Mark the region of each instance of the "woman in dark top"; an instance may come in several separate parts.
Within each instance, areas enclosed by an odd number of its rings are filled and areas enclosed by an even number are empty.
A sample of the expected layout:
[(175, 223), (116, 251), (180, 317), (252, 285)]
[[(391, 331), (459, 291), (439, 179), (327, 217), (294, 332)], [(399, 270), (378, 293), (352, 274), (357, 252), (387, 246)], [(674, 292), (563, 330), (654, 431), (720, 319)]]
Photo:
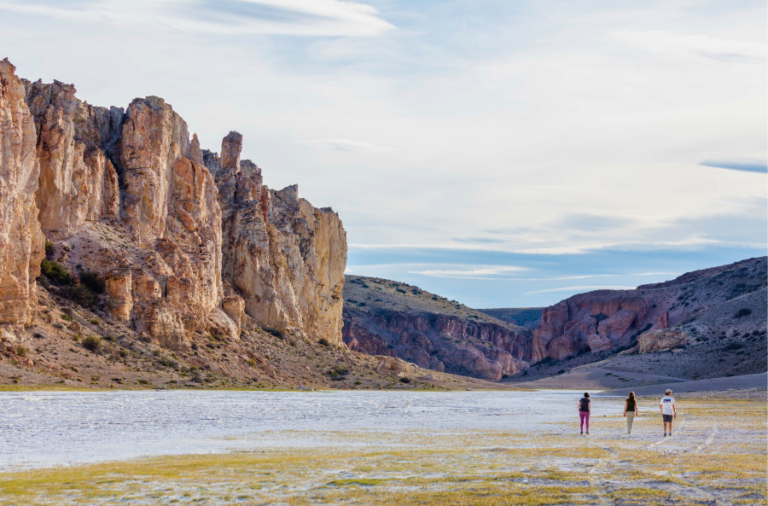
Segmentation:
[(581, 434), (585, 433), (584, 432), (584, 426), (586, 421), (586, 432), (589, 436), (589, 418), (591, 411), (591, 402), (589, 393), (585, 392), (583, 398), (579, 402), (579, 414), (580, 418)]
[(624, 416), (626, 417), (627, 421), (627, 426), (628, 434), (631, 434), (632, 429), (633, 421), (636, 415), (639, 415), (639, 412), (634, 392), (630, 392), (628, 397), (625, 402)]

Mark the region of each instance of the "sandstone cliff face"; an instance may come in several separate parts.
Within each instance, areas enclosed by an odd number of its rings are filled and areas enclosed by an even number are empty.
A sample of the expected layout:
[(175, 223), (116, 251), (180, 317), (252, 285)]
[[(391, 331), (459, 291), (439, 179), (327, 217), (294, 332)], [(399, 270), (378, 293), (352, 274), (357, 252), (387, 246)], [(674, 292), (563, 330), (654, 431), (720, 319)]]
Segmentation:
[(338, 215), (330, 209), (317, 209), (298, 197), (298, 187), (292, 186), (276, 192), (264, 186), (260, 168), (248, 160), (240, 160), (242, 137), (234, 131), (222, 140), (222, 157), (207, 151), (204, 155), (206, 164), (216, 176), (223, 216), (223, 230), (224, 280), (244, 299), (244, 310), (247, 315), (266, 326), (319, 339), (323, 338), (334, 344), (341, 344), (343, 274), (346, 263), (346, 235)]
[(528, 368), (527, 356), (530, 349), (530, 331), (503, 322), (468, 308), (457, 309), (455, 304), (404, 284), (372, 278), (350, 277), (351, 281), (346, 285), (345, 296), (343, 339), (349, 348), (373, 355), (397, 357), (424, 368), (494, 380), (514, 375)]
[(118, 219), (120, 199), (117, 173), (105, 150), (112, 150), (119, 136), (124, 110), (116, 108), (108, 109), (94, 107), (75, 98), (76, 87), (55, 81), (51, 84), (25, 82), (27, 106), (34, 117), (37, 130), (37, 155), (41, 168), (36, 199), (40, 211), (38, 219), (46, 236), (52, 239), (69, 236), (79, 231), (87, 221), (97, 221), (103, 218)]
[[(679, 330), (661, 332), (686, 323), (693, 322), (718, 307), (729, 306), (731, 301), (765, 288), (766, 282), (766, 259), (762, 257), (739, 262), (729, 265), (688, 273), (668, 282), (640, 286), (634, 290), (600, 290), (577, 295), (544, 309), (541, 324), (534, 331), (531, 360), (537, 362), (548, 357), (560, 359), (570, 355), (634, 346), (641, 340), (640, 353), (670, 348), (685, 343), (686, 333)], [(726, 316), (724, 320), (726, 327), (730, 322), (732, 316)], [(702, 328), (700, 332), (709, 333), (707, 329)], [(711, 321), (707, 328), (714, 326)]]
[(15, 76), (15, 68), (6, 60), (0, 61), (0, 335), (13, 340), (17, 340), (20, 328), (31, 323), (36, 308), (35, 279), (40, 274), (40, 263), (43, 257), (43, 237), (37, 217), (38, 211), (35, 199), (40, 166), (35, 153), (36, 137), (34, 121), (25, 103), (25, 88), (20, 79)]
[(534, 330), (533, 350), (530, 356), (534, 362), (550, 357), (558, 359), (568, 355), (577, 353), (587, 348), (591, 351), (607, 350), (628, 343), (632, 332), (636, 332), (647, 325), (649, 319), (658, 317), (650, 314), (650, 306), (646, 300), (629, 291), (601, 290), (575, 296), (543, 310), (541, 325)]
[(346, 237), (339, 216), (330, 209), (316, 209), (299, 197), (295, 186), (275, 193), (262, 185), (260, 169), (249, 161), (239, 162), (242, 137), (234, 132), (224, 140), (221, 163), (215, 155), (208, 156), (214, 173), (207, 169), (197, 136), (190, 137), (186, 123), (162, 98), (135, 99), (126, 109), (95, 107), (76, 99), (74, 85), (22, 81), (15, 77), (13, 68), (6, 60), (0, 67), (2, 78), (0, 110), (1, 175), (0, 205), (0, 325), (28, 325), (34, 312), (34, 284), (43, 254), (43, 234), (56, 245), (51, 258), (68, 269), (75, 281), (86, 274), (103, 280), (104, 293), (98, 301), (115, 319), (131, 324), (139, 336), (175, 350), (187, 349), (196, 335), (224, 336), (237, 341), (243, 326), (254, 323), (340, 344), (341, 340), (341, 294), (346, 257)]

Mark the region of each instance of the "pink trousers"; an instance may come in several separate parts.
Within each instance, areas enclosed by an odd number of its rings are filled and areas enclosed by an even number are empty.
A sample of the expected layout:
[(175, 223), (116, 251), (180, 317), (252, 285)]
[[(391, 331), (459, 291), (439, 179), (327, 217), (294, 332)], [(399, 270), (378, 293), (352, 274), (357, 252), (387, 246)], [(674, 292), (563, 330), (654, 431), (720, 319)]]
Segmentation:
[(581, 411), (579, 412), (580, 420), (581, 432), (583, 432), (585, 423), (586, 421), (586, 431), (588, 434), (589, 430), (589, 422), (590, 412), (585, 412)]

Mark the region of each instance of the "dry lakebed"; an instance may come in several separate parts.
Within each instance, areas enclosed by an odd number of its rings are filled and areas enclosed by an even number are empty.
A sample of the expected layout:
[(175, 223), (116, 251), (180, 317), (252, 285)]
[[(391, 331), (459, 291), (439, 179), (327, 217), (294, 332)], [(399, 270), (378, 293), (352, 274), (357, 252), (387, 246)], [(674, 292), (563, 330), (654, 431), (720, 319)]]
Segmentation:
[(632, 434), (627, 436), (622, 397), (594, 397), (590, 436), (579, 434), (577, 407), (580, 391), (362, 392), (157, 391), (77, 392), (0, 392), (0, 505), (162, 504), (257, 505), (288, 504), (438, 504), (442, 505), (563, 504), (765, 504), (767, 496), (766, 409), (764, 390), (751, 398), (736, 398), (723, 392), (678, 400), (679, 413), (673, 438), (663, 438), (656, 398), (640, 398), (640, 413)]

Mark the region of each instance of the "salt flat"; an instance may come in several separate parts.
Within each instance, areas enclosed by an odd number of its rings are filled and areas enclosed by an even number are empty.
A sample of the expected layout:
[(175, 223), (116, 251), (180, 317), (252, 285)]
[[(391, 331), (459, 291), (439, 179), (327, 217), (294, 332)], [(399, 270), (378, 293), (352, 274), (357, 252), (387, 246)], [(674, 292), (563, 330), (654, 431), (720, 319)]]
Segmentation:
[(2, 394), (0, 465), (7, 471), (0, 475), (0, 504), (611, 504), (764, 504), (766, 499), (766, 401), (717, 398), (680, 399), (675, 437), (663, 439), (655, 399), (640, 399), (640, 416), (630, 437), (622, 417), (623, 398), (595, 398), (590, 437), (579, 435), (576, 408), (579, 392), (413, 392), (143, 392)]

